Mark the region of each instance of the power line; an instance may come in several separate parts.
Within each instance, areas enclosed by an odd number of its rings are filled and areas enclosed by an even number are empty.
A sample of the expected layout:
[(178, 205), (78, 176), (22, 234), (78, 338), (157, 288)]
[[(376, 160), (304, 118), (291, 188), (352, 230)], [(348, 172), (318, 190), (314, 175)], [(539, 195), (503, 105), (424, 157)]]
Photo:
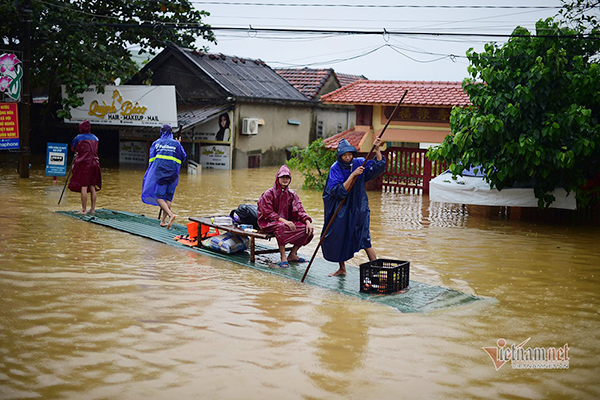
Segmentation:
[(278, 28), (255, 28), (250, 25), (247, 27), (228, 27), (206, 26), (195, 23), (188, 24), (176, 23), (142, 23), (138, 24), (116, 23), (82, 23), (77, 26), (88, 27), (139, 28), (147, 28), (154, 29), (163, 27), (168, 28), (204, 31), (225, 31), (246, 32), (250, 34), (254, 34), (260, 32), (272, 32), (301, 34), (334, 35), (375, 35), (379, 36), (383, 35), (396, 36), (430, 36), (471, 37), (516, 38), (514, 37), (531, 38), (562, 39), (577, 39), (600, 40), (600, 36), (587, 34), (575, 35), (525, 35), (490, 33), (473, 33), (439, 32), (401, 31), (375, 30), (340, 30), (318, 29)]
[(363, 4), (333, 4), (311, 3), (270, 3), (248, 2), (232, 2), (210, 1), (189, 1), (193, 4), (212, 5), (241, 6), (258, 6), (281, 7), (324, 7), (347, 8), (425, 8), (448, 9), (541, 9), (559, 9), (563, 6), (553, 6), (503, 5), (385, 5)]

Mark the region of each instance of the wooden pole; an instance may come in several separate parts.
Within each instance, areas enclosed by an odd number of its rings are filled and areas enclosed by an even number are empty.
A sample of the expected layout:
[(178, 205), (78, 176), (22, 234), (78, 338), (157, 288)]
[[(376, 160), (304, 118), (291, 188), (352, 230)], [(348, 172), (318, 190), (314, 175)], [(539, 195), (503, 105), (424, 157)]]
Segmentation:
[[(323, 241), (326, 234), (329, 230), (338, 213), (345, 202), (347, 198), (346, 196), (339, 204), (326, 227), (323, 231), (319, 242), (313, 254), (309, 263), (301, 280), (303, 283)], [(377, 138), (382, 138), (383, 135), (390, 123), (393, 116), (396, 112), (406, 96), (409, 90), (405, 90), (404, 94), (396, 106), (388, 119), (386, 124)], [(369, 158), (375, 150), (375, 145), (373, 145), (370, 151), (365, 158), (365, 160), (362, 165), (364, 167)], [(356, 180), (351, 182), (351, 183), (347, 191), (349, 193), (352, 189)]]
[(32, 11), (31, 8), (31, 0), (24, 0), (22, 5), (23, 23), (23, 32), (21, 38), (21, 42), (23, 54), (23, 67), (22, 92), (19, 117), (20, 117), (20, 133), (19, 131), (20, 141), (19, 174), (21, 178), (29, 178), (30, 172), (29, 161), (30, 163), (30, 110), (31, 100), (30, 81), (31, 59), (31, 47), (30, 43)]

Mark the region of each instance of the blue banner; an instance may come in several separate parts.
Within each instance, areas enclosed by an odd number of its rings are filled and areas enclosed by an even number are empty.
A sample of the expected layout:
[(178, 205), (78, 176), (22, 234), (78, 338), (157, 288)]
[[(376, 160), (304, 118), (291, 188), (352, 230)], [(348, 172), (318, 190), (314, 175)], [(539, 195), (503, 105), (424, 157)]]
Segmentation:
[(52, 143), (48, 142), (47, 145), (46, 173), (46, 176), (66, 176), (67, 166), (67, 149), (68, 145), (61, 143)]
[(9, 139), (0, 139), (0, 150), (15, 149), (19, 149), (20, 147), (20, 139), (18, 138), (13, 138)]

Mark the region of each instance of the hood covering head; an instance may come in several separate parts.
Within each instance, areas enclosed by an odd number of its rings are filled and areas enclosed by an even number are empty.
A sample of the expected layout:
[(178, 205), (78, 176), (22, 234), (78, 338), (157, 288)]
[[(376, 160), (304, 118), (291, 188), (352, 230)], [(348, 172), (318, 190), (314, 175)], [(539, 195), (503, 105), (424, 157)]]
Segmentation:
[(170, 138), (172, 138), (172, 129), (170, 125), (168, 124), (164, 124), (161, 129), (160, 131), (161, 139)]
[(281, 190), (285, 190), (289, 188), (289, 184), (287, 188), (282, 188), (279, 182), (279, 178), (283, 176), (289, 176), (290, 178), (290, 184), (291, 182), (291, 172), (288, 166), (286, 165), (282, 165), (284, 166), (281, 166), (277, 174), (274, 187), (278, 190), (281, 191)]
[(91, 123), (87, 120), (85, 120), (79, 124), (79, 133), (81, 134), (86, 133), (90, 133), (91, 131)]
[(339, 143), (337, 149), (337, 162), (345, 169), (350, 169), (352, 165), (352, 163), (348, 163), (344, 162), (341, 158), (342, 155), (348, 152), (350, 152), (355, 156), (357, 149), (349, 143), (346, 139), (342, 139)]

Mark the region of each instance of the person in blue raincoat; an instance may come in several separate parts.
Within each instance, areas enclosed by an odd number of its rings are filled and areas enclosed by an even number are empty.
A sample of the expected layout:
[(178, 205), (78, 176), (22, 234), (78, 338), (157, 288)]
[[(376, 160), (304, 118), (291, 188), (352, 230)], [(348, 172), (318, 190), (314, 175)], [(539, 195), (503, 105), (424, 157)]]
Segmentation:
[(382, 140), (378, 137), (374, 142), (376, 159), (370, 160), (363, 166), (364, 158), (355, 158), (356, 148), (343, 138), (338, 145), (337, 152), (337, 160), (330, 169), (323, 195), (325, 213), (324, 226), (328, 225), (341, 201), (346, 198), (330, 228), (325, 234), (322, 243), (322, 252), (326, 260), (339, 263), (339, 269), (328, 276), (341, 276), (346, 274), (345, 262), (354, 257), (355, 253), (362, 249), (366, 251), (370, 261), (376, 260), (376, 254), (372, 247), (369, 227), (370, 219), (370, 211), (365, 187), (365, 183), (376, 178), (383, 173), (386, 167), (386, 163), (379, 148)]
[[(151, 145), (149, 156), (149, 165), (143, 179), (142, 196), (142, 201), (147, 204), (160, 206), (163, 212), (160, 225), (165, 226), (169, 229), (177, 217), (171, 210), (172, 201), (174, 196), (175, 190), (178, 184), (181, 165), (185, 160), (187, 155), (180, 142), (182, 138), (174, 139), (172, 130), (170, 125), (164, 124), (160, 131), (161, 136)], [(167, 224), (166, 220), (167, 216), (169, 219)]]

